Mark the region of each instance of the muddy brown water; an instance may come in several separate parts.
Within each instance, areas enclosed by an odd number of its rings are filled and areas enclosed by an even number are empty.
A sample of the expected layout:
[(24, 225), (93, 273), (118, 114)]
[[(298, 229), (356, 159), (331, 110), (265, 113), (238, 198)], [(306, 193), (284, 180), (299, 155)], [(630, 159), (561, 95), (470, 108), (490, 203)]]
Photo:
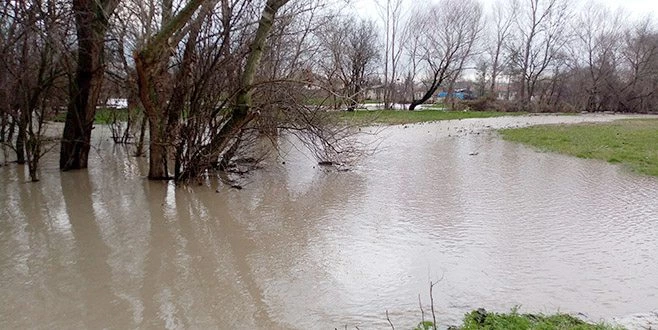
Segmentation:
[(439, 281), (434, 288), (436, 313), (441, 324), (456, 324), (466, 311), (480, 307), (503, 312), (519, 304), (522, 311), (583, 313), (592, 320), (652, 311), (658, 304), (658, 179), (633, 174), (618, 166), (543, 152), (504, 141), (485, 129), (551, 122), (603, 121), (618, 117), (599, 116), (591, 117), (528, 117), (467, 120), (389, 128), (378, 135), (378, 152), (363, 160), (348, 173), (318, 168), (310, 157), (289, 144), (283, 147), (286, 164), (273, 163), (243, 179), (246, 187), (240, 191), (219, 186), (182, 188), (143, 179), (148, 165), (113, 146), (101, 128), (96, 134), (97, 148), (88, 171), (59, 173), (54, 155), (45, 160), (40, 184), (27, 183), (26, 170), (15, 165), (0, 167), (0, 328), (113, 328), (328, 329), (358, 326), (362, 329), (387, 327), (386, 310), (397, 328), (410, 328), (421, 319), (418, 294), (428, 314), (429, 281)]

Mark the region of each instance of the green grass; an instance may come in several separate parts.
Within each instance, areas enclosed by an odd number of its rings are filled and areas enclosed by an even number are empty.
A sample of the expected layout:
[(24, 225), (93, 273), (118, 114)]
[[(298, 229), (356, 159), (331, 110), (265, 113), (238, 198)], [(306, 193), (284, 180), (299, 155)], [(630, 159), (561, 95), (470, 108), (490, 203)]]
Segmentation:
[(351, 112), (345, 111), (335, 112), (335, 116), (347, 122), (360, 125), (375, 124), (387, 124), (391, 125), (416, 123), (449, 120), (473, 118), (489, 118), (493, 117), (523, 115), (527, 113), (484, 112), (440, 111), (431, 110), (417, 111), (395, 110), (379, 110), (377, 111), (355, 111)]
[[(566, 314), (543, 315), (541, 314), (519, 314), (516, 308), (509, 313), (495, 313), (487, 312), (482, 309), (473, 311), (465, 315), (463, 322), (460, 326), (449, 327), (448, 329), (457, 330), (623, 330), (622, 327), (608, 325), (603, 323), (597, 324), (589, 323), (570, 315)], [(429, 330), (434, 329), (433, 322), (426, 321), (418, 324), (414, 330)]]
[[(94, 123), (97, 124), (108, 124), (112, 123), (115, 116), (116, 116), (117, 121), (127, 121), (128, 117), (128, 113), (127, 109), (119, 109), (103, 108), (99, 108), (96, 112)], [(58, 122), (65, 122), (66, 118), (66, 111), (62, 111), (57, 114), (53, 119), (53, 121)]]
[[(112, 109), (102, 108), (97, 110), (95, 117), (95, 123), (100, 124), (109, 124), (113, 122), (116, 117), (116, 121), (124, 122), (128, 120), (128, 116), (129, 114), (127, 109)], [(134, 118), (134, 113), (133, 116)]]
[(638, 120), (625, 120), (602, 124), (557, 125), (539, 126), (525, 128), (500, 130), (500, 132), (505, 140), (529, 144), (542, 150), (562, 153), (582, 158), (603, 160), (613, 163), (619, 163), (636, 172), (658, 177), (658, 119), (640, 119)]
[(516, 310), (512, 310), (512, 312), (504, 314), (494, 313), (488, 313), (484, 311), (473, 311), (465, 316), (463, 325), (458, 329), (465, 330), (497, 330), (501, 329), (536, 330), (604, 330), (619, 329), (605, 324), (591, 324), (570, 315), (564, 314), (556, 314), (547, 316), (539, 314), (519, 314)]

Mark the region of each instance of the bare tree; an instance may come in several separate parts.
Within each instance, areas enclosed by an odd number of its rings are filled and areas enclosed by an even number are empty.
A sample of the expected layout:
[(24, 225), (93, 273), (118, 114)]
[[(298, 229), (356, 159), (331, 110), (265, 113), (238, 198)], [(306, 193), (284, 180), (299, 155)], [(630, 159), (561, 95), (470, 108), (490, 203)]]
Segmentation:
[[(404, 83), (404, 90), (403, 103), (409, 103), (416, 97), (417, 91), (417, 79), (423, 63), (422, 53), (424, 40), (421, 31), (423, 31), (425, 22), (423, 20), (421, 15), (411, 15), (406, 21), (403, 30), (402, 38), (403, 58), (406, 59), (406, 75)], [(419, 13), (420, 7), (415, 8), (417, 14)]]
[(320, 39), (323, 45), (324, 60), (321, 60), (321, 67), (326, 75), (326, 81), (330, 82), (336, 76), (342, 86), (341, 98), (348, 103), (348, 110), (353, 111), (363, 96), (364, 87), (369, 77), (373, 74), (375, 62), (378, 56), (377, 42), (378, 38), (375, 23), (367, 20), (358, 21), (352, 17), (341, 19), (336, 19), (321, 30)]
[[(175, 180), (182, 181), (192, 179), (215, 168), (225, 171), (232, 169), (233, 160), (255, 159), (251, 156), (243, 157), (255, 151), (259, 153), (267, 149), (256, 150), (255, 146), (264, 146), (263, 140), (271, 142), (270, 148), (277, 148), (279, 137), (292, 134), (299, 138), (320, 159), (333, 161), (346, 158), (354, 146), (345, 138), (350, 135), (350, 129), (330, 120), (321, 106), (309, 105), (305, 103), (307, 87), (311, 84), (318, 86), (309, 75), (309, 68), (314, 67), (313, 63), (319, 50), (317, 42), (312, 36), (331, 17), (331, 13), (323, 10), (322, 1), (301, 1), (283, 5), (274, 17), (268, 37), (264, 40), (263, 51), (260, 64), (255, 68), (251, 84), (244, 85), (248, 65), (253, 58), (254, 43), (263, 24), (263, 13), (258, 13), (254, 16), (259, 21), (257, 31), (237, 30), (235, 37), (243, 44), (242, 53), (218, 57), (230, 61), (247, 57), (245, 62), (227, 62), (239, 74), (233, 83), (220, 85), (224, 91), (218, 94), (216, 89), (194, 94), (191, 100), (190, 118), (183, 121), (180, 143), (176, 148)], [(201, 79), (225, 80), (224, 74), (216, 75), (206, 67), (198, 67)], [(245, 89), (249, 92), (248, 108), (242, 117), (237, 116), (235, 107), (242, 109), (241, 95)], [(214, 98), (216, 102), (197, 102), (196, 97)], [(201, 48), (206, 52), (212, 53), (212, 48)], [(247, 6), (250, 12), (254, 6)], [(203, 72), (212, 73), (204, 76)], [(212, 107), (208, 104), (219, 104)]]
[[(164, 25), (135, 56), (141, 100), (149, 120), (150, 146), (150, 162), (149, 179), (169, 179), (169, 157), (176, 145), (180, 131), (180, 121), (188, 94), (189, 77), (196, 57), (196, 43), (200, 35), (202, 25), (206, 18), (211, 16), (214, 3), (205, 3), (199, 0), (191, 0), (176, 15), (163, 19)], [(258, 16), (257, 28), (253, 33), (253, 38), (247, 45), (249, 50), (243, 63), (232, 68), (238, 72), (233, 92), (218, 104), (212, 104), (214, 117), (207, 120), (218, 120), (216, 126), (219, 130), (205, 141), (202, 148), (190, 155), (185, 170), (180, 163), (175, 165), (175, 177), (183, 180), (196, 176), (210, 165), (228, 148), (238, 141), (243, 128), (253, 120), (256, 114), (252, 108), (255, 79), (269, 34), (279, 10), (289, 0), (268, 0)], [(181, 59), (174, 77), (171, 77), (167, 67), (171, 54), (170, 49), (184, 39), (187, 38), (183, 45)], [(226, 53), (219, 53), (214, 58), (214, 66), (223, 59), (230, 59)], [(234, 40), (228, 39), (217, 39), (228, 48)], [(224, 12), (228, 14), (231, 10), (227, 2), (222, 2)], [(185, 150), (180, 146), (176, 152), (178, 160)], [(247, 2), (243, 2), (245, 10), (256, 9)], [(230, 25), (223, 31), (228, 34), (234, 26)], [(205, 8), (197, 13), (197, 9), (205, 4)], [(170, 11), (166, 7), (163, 12)], [(165, 84), (173, 79), (173, 83)]]
[(142, 48), (136, 51), (134, 60), (136, 65), (140, 98), (149, 122), (150, 145), (149, 150), (149, 179), (170, 179), (168, 160), (175, 136), (182, 109), (174, 107), (180, 104), (171, 104), (166, 98), (172, 94), (170, 88), (172, 78), (168, 68), (172, 50), (185, 36), (188, 31), (184, 29), (190, 22), (199, 8), (205, 2), (202, 0), (190, 0), (177, 14), (173, 15), (173, 4), (170, 0), (163, 3), (162, 14), (162, 27), (146, 43)]
[(506, 1), (498, 0), (493, 4), (488, 21), (493, 21), (494, 23), (489, 30), (489, 35), (491, 36), (491, 40), (487, 46), (487, 52), (490, 58), (489, 61), (491, 65), (490, 83), (489, 90), (489, 95), (495, 95), (497, 80), (503, 68), (507, 66), (509, 58), (504, 53), (506, 44), (512, 35), (512, 30), (515, 18), (518, 12), (519, 3), (518, 0)]
[(423, 37), (421, 58), (426, 66), (428, 73), (426, 81), (426, 91), (420, 99), (414, 99), (408, 109), (413, 110), (419, 105), (431, 99), (436, 93), (438, 89), (444, 82), (454, 78), (460, 73), (466, 61), (470, 58), (475, 43), (481, 31), (481, 23), (482, 9), (480, 4), (474, 0), (461, 1), (451, 0), (442, 0), (426, 12), (417, 14), (423, 21), (421, 33)]
[(347, 71), (344, 48), (347, 44), (348, 32), (343, 23), (346, 19), (341, 17), (327, 22), (316, 31), (316, 37), (319, 41), (320, 47), (320, 53), (317, 61), (314, 65), (321, 81), (322, 86), (328, 93), (328, 99), (330, 99), (334, 109), (336, 110), (340, 108), (346, 100), (343, 92), (348, 84), (347, 79)]
[(362, 98), (363, 86), (366, 82), (369, 75), (378, 56), (378, 51), (375, 43), (378, 38), (374, 23), (371, 21), (362, 20), (358, 25), (354, 24), (352, 26), (353, 29), (350, 34), (349, 43), (346, 49), (350, 66), (349, 82), (348, 85), (351, 89), (352, 101), (348, 109), (353, 111), (356, 107), (358, 100)]
[(111, 85), (120, 92), (116, 95), (126, 99), (127, 107), (120, 117), (117, 111), (112, 111), (108, 122), (115, 142), (125, 144), (134, 143), (134, 155), (138, 157), (145, 155), (145, 143), (147, 128), (147, 121), (140, 98), (137, 82), (137, 74), (132, 55), (135, 50), (143, 48), (148, 38), (152, 36), (157, 27), (162, 21), (160, 4), (152, 0), (148, 1), (124, 0), (119, 5), (110, 23), (108, 34), (106, 85)]
[(642, 112), (653, 111), (658, 102), (657, 96), (658, 96), (658, 59), (658, 31), (655, 30), (650, 19), (646, 18), (632, 27), (624, 34), (623, 49), (620, 60), (621, 71), (618, 75), (622, 78), (618, 88), (612, 89), (611, 92), (615, 92), (619, 103), (618, 110), (625, 112)]
[(525, 106), (529, 105), (534, 96), (540, 78), (546, 74), (569, 41), (568, 29), (570, 16), (568, 3), (563, 0), (526, 0), (520, 7), (516, 22), (516, 35), (511, 44), (512, 64), (519, 74), (519, 98)]
[(11, 2), (4, 9), (11, 12), (12, 22), (3, 39), (3, 56), (0, 60), (0, 67), (6, 79), (2, 85), (3, 93), (7, 104), (3, 107), (4, 121), (11, 120), (17, 129), (16, 133), (15, 144), (11, 145), (13, 134), (13, 128), (9, 129), (9, 134), (3, 134), (3, 145), (13, 147), (19, 164), (27, 163), (31, 180), (39, 181), (38, 167), (40, 159), (52, 146), (52, 139), (45, 134), (46, 122), (53, 117), (55, 109), (62, 104), (69, 66), (69, 46), (67, 42), (70, 30), (68, 14), (70, 10), (67, 5), (57, 1), (46, 0), (31, 3), (19, 2)]
[(104, 56), (105, 36), (110, 18), (118, 4), (120, 0), (74, 0), (71, 7), (75, 17), (77, 36), (77, 64), (75, 78), (69, 86), (70, 100), (60, 150), (60, 169), (67, 170), (86, 168), (90, 149), (90, 141), (94, 118), (105, 71), (104, 62)]
[(383, 22), (385, 34), (384, 37), (384, 70), (383, 74), (384, 80), (384, 107), (387, 109), (391, 107), (395, 97), (395, 87), (398, 77), (398, 70), (400, 63), (403, 50), (403, 39), (400, 38), (401, 29), (404, 23), (404, 0), (384, 0), (375, 2), (379, 10), (380, 17)]
[(588, 2), (581, 13), (576, 19), (574, 26), (575, 37), (569, 45), (570, 63), (574, 81), (572, 89), (576, 92), (571, 99), (567, 100), (577, 107), (587, 111), (600, 111), (612, 108), (610, 94), (607, 90), (609, 86), (614, 85), (615, 73), (619, 55), (617, 49), (620, 49), (624, 28), (622, 22), (626, 19), (620, 11), (614, 14), (607, 9)]

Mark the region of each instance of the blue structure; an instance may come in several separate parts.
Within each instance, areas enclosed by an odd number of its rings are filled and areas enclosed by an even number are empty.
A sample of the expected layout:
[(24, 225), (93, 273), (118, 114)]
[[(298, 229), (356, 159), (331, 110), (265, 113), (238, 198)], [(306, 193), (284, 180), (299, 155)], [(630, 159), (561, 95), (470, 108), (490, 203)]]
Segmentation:
[[(462, 100), (466, 100), (471, 99), (473, 98), (470, 91), (463, 89), (462, 89), (454, 91), (451, 95), (453, 97)], [(445, 91), (441, 91), (437, 96), (439, 98), (444, 98), (448, 96), (448, 92)]]

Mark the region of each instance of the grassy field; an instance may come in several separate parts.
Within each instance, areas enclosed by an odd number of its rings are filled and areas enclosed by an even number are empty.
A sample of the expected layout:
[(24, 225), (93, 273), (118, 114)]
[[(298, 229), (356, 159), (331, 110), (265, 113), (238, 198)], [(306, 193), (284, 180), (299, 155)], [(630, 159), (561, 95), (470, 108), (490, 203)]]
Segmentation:
[(641, 119), (639, 120), (625, 120), (602, 124), (586, 124), (562, 126), (554, 125), (502, 130), (500, 132), (505, 140), (524, 143), (534, 146), (542, 150), (562, 153), (582, 158), (600, 159), (613, 163), (620, 163), (636, 172), (654, 176), (658, 176), (658, 119)]
[(475, 118), (485, 118), (507, 116), (522, 115), (527, 113), (484, 112), (441, 111), (426, 110), (422, 111), (388, 110), (380, 110), (376, 111), (359, 111), (349, 112), (345, 111), (335, 112), (336, 116), (350, 123), (359, 125), (372, 124), (387, 124), (391, 125), (400, 124), (405, 124), (436, 121)]

